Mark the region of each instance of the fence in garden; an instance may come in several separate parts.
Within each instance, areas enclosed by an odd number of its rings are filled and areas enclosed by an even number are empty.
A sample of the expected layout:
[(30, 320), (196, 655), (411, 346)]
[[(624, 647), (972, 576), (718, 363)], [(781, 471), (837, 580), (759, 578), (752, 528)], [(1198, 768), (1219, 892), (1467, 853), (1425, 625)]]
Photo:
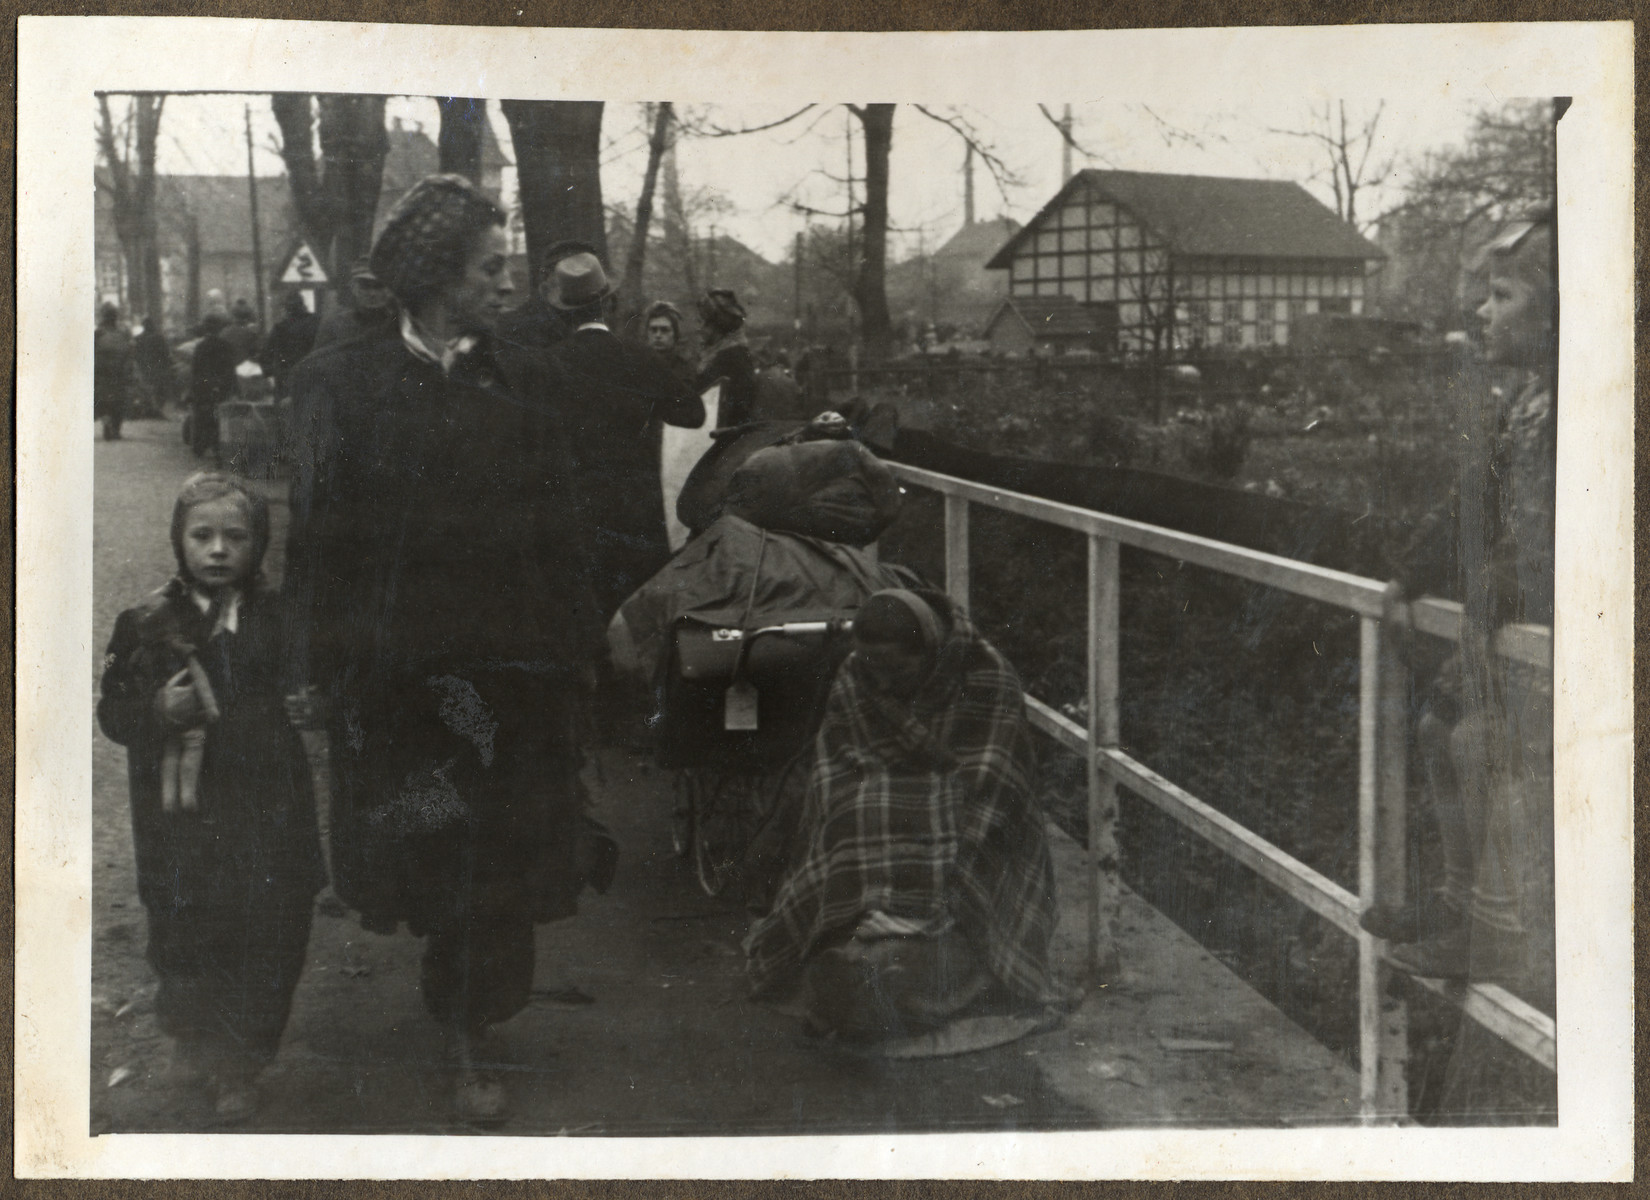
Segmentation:
[(949, 390), (969, 380), (1040, 385), (1051, 382), (1077, 382), (1104, 377), (1140, 376), (1188, 366), (1222, 377), (1235, 372), (1299, 369), (1335, 362), (1437, 365), (1441, 369), (1451, 364), (1456, 352), (1445, 345), (1396, 349), (1342, 349), (1326, 351), (1280, 350), (1242, 354), (1196, 356), (1178, 353), (1154, 364), (1148, 356), (1123, 360), (1111, 356), (1045, 355), (994, 357), (927, 355), (856, 367), (834, 366), (817, 370), (818, 386), (825, 393), (850, 392), (880, 387), (897, 387), (913, 393), (931, 393)]
[[(897, 463), (888, 464), (902, 481), (943, 496), (946, 591), (961, 604), (968, 605), (970, 508), (977, 504), (1085, 534), (1088, 547), (1087, 644), (1087, 729), (1037, 698), (1027, 696), (1032, 723), (1087, 763), (1088, 947), (1090, 971), (1101, 978), (1114, 977), (1118, 968), (1114, 928), (1118, 897), (1116, 830), (1118, 787), (1128, 789), (1347, 934), (1359, 944), (1360, 1111), (1366, 1123), (1407, 1119), (1408, 1013), (1402, 996), (1388, 988), (1385, 944), (1359, 928), (1360, 913), (1377, 904), (1402, 904), (1406, 885), (1408, 671), (1383, 620), (1383, 582)], [(1352, 612), (1360, 618), (1358, 838), (1358, 892), (1353, 893), (1128, 755), (1119, 747), (1119, 551), (1124, 544)], [(1549, 1070), (1556, 1070), (1555, 1020), (1499, 986), (1450, 984), (1417, 978), (1413, 981), (1463, 1009), (1471, 1019)], [(1547, 627), (1518, 625), (1499, 630), (1493, 649), (1510, 659), (1551, 672), (1552, 637)], [(1407, 606), (1414, 630), (1441, 639), (1460, 640), (1462, 606), (1430, 597)]]

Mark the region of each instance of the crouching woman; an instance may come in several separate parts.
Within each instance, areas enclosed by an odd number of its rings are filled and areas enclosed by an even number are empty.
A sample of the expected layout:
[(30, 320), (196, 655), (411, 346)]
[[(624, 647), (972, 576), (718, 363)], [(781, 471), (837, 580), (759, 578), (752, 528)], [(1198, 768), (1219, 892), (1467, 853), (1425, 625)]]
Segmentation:
[(1054, 882), (1040, 804), (1033, 790), (1034, 752), (1016, 672), (943, 593), (888, 590), (870, 596), (855, 618), (855, 649), (833, 684), (818, 739), (802, 822), (808, 848), (782, 882), (773, 908), (746, 939), (747, 969), (755, 999), (802, 1007), (813, 1030), (855, 1039), (898, 1039), (932, 1031), (963, 1015), (1039, 1008), (1068, 998), (1050, 971), (1050, 942), (1056, 916)]

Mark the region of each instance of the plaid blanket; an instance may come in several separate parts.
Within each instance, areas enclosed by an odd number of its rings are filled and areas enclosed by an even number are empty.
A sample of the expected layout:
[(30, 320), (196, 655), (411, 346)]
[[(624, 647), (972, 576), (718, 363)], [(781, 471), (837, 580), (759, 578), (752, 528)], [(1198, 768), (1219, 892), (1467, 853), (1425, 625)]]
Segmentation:
[(938, 931), (953, 921), (986, 967), (1015, 993), (1034, 1002), (1052, 1002), (1060, 991), (1049, 975), (1048, 948), (1056, 916), (1053, 878), (1040, 805), (1033, 790), (1034, 754), (1020, 683), (1012, 667), (942, 595), (924, 592), (924, 598), (951, 615), (952, 627), (934, 669), (915, 699), (901, 700), (880, 693), (851, 657), (833, 684), (819, 735), (805, 804), (804, 829), (811, 831), (808, 852), (783, 881), (772, 911), (755, 926), (746, 942), (748, 976), (757, 997), (779, 995), (793, 985), (807, 958), (833, 934), (849, 933), (872, 911)]

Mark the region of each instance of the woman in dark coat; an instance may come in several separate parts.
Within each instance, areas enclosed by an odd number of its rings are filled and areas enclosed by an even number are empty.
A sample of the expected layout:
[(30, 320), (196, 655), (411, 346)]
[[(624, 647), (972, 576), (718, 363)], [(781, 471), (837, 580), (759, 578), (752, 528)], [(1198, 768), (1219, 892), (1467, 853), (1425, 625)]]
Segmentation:
[(200, 323), (202, 335), (195, 345), (191, 362), (189, 392), (191, 446), (196, 456), (215, 454), (218, 446), (218, 427), (216, 410), (219, 404), (236, 393), (236, 360), (234, 348), (221, 335), (229, 323), (222, 314), (210, 313)]
[(712, 289), (699, 301), (699, 312), (703, 326), (701, 335), (705, 345), (696, 382), (696, 390), (703, 391), (719, 380), (724, 380), (716, 426), (726, 429), (753, 420), (757, 402), (757, 379), (754, 359), (744, 334), (745, 310), (731, 289)]
[(476, 1067), (477, 1048), (489, 1029), (524, 1008), (532, 985), (535, 922), (571, 916), (581, 881), (574, 859), (582, 812), (574, 718), (602, 627), (577, 569), (587, 551), (570, 487), (571, 467), (552, 370), (537, 353), (495, 338), (492, 330), (511, 290), (504, 212), (462, 176), (442, 175), (423, 179), (398, 202), (373, 248), (371, 267), (402, 303), (400, 328), (314, 353), (293, 372), (299, 453), (288, 569), (295, 602), (307, 617), (309, 670), (326, 704), (334, 779), (332, 828), (335, 889), (371, 929), (388, 930), (401, 920), (427, 939), (421, 981), (426, 1008), (444, 1027), (457, 1076), (456, 1107), (465, 1119), (494, 1123), (506, 1114), (499, 1078)]
[[(186, 483), (174, 510), (171, 536), (180, 571), (165, 587), (119, 617), (104, 661), (98, 717), (105, 735), (127, 747), (138, 890), (148, 917), (148, 958), (160, 981), (155, 1005), (161, 1027), (177, 1044), (175, 1061), (185, 1070), (215, 1075), (217, 1113), (222, 1120), (245, 1120), (255, 1108), (254, 1076), (275, 1054), (306, 955), (313, 899), (324, 880), (308, 761), (284, 710), (287, 626), (278, 596), (264, 588), (258, 570), (270, 532), (263, 500), (226, 476), (202, 473)], [(192, 664), (204, 672), (216, 718), (212, 720), (188, 671)]]

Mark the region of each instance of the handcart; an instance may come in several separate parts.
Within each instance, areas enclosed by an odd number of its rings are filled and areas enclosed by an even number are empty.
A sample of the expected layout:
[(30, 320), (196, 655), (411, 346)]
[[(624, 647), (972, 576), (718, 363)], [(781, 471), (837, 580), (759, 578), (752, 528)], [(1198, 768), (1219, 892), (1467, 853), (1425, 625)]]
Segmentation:
[(838, 609), (767, 615), (760, 623), (744, 625), (738, 612), (696, 613), (680, 617), (674, 627), (663, 680), (664, 698), (657, 747), (658, 765), (677, 772), (672, 844), (678, 856), (692, 856), (698, 881), (707, 894), (719, 897), (741, 873), (749, 846), (782, 802), (797, 802), (806, 785), (812, 745), (834, 674), (850, 648), (851, 614)]

